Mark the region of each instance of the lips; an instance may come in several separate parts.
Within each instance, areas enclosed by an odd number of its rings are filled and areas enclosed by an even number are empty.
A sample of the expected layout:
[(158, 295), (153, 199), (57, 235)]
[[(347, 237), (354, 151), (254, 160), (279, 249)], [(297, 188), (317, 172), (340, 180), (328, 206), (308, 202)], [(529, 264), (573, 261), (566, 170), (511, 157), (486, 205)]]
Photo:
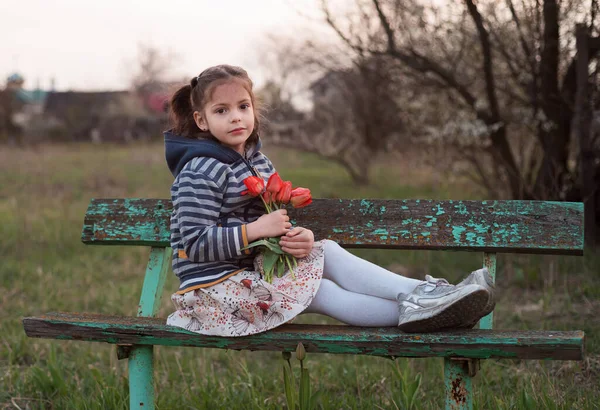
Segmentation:
[(228, 132), (230, 133), (237, 133), (241, 132), (245, 130), (245, 128), (240, 128), (242, 127), (234, 129), (230, 131)]

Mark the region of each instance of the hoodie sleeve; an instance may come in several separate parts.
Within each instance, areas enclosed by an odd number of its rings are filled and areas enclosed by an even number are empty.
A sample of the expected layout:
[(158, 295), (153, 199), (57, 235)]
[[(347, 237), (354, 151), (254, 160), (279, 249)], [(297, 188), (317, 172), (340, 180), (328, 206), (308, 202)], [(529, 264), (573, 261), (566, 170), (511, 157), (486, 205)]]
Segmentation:
[(240, 249), (248, 244), (245, 225), (230, 227), (221, 227), (217, 225), (223, 200), (223, 191), (220, 186), (207, 175), (187, 170), (183, 170), (178, 177), (177, 189), (173, 193), (173, 205), (177, 220), (178, 228), (181, 235), (181, 243), (189, 260), (195, 262), (227, 261), (235, 259), (244, 253)]

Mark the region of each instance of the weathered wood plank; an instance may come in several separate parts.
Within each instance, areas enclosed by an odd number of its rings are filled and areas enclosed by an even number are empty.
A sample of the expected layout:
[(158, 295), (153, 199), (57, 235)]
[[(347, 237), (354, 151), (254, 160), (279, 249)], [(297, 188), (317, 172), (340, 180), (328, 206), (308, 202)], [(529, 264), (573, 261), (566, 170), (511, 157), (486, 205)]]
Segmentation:
[(118, 344), (185, 346), (219, 348), (236, 350), (293, 351), (299, 342), (303, 343), (308, 352), (344, 354), (360, 354), (378, 356), (421, 357), (511, 358), (532, 359), (581, 360), (583, 356), (584, 336), (583, 331), (506, 331), (476, 330), (421, 334), (405, 334), (394, 328), (363, 328), (347, 326), (283, 325), (271, 331), (245, 337), (229, 338), (199, 335), (179, 328), (166, 326), (163, 319), (123, 317), (89, 314), (51, 313), (40, 317), (30, 317), (23, 319), (26, 334), (31, 337), (104, 342)]
[[(583, 204), (568, 202), (516, 201), (357, 200), (339, 199), (315, 199), (310, 207), (289, 211), (294, 223), (312, 229), (317, 239), (332, 239), (346, 247), (408, 249), (439, 249), (493, 252), (519, 252), (581, 255), (583, 251)], [(170, 200), (150, 199), (94, 199), (90, 204), (85, 219), (82, 237), (84, 244), (104, 244), (169, 246), (169, 218), (172, 210)]]

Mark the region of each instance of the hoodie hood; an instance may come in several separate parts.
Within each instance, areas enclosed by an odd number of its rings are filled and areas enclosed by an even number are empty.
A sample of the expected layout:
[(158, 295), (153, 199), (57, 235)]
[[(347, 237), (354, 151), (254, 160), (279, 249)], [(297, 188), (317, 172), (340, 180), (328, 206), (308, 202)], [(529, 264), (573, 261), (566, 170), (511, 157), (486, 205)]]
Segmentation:
[[(214, 158), (226, 164), (231, 164), (244, 159), (238, 152), (211, 139), (193, 139), (180, 136), (169, 131), (164, 132), (166, 161), (170, 170), (174, 177), (178, 175), (187, 162), (197, 157), (207, 157)], [(257, 144), (247, 148), (246, 157), (250, 158), (260, 150), (261, 144), (260, 139)]]

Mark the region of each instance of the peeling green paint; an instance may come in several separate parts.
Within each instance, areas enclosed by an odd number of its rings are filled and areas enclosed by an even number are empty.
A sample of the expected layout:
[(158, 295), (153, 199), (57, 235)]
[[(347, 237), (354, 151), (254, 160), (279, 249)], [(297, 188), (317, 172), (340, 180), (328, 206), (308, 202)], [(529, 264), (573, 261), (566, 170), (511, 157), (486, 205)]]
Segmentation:
[(411, 231), (405, 230), (400, 230), (398, 232), (403, 239), (410, 239), (412, 235)]
[[(294, 224), (309, 227), (318, 239), (330, 238), (345, 246), (375, 246), (408, 249), (426, 249), (430, 247), (458, 250), (477, 250), (501, 252), (514, 252), (572, 254), (583, 254), (583, 205), (579, 203), (545, 202), (541, 201), (489, 201), (379, 200), (315, 199), (312, 206), (299, 210), (289, 209), (290, 217)], [(171, 205), (169, 200), (130, 199), (93, 200), (88, 209), (82, 233), (82, 240), (89, 244), (109, 244), (163, 246), (170, 246), (169, 218)], [(424, 242), (422, 232), (431, 232)], [(378, 229), (385, 229), (387, 233), (382, 235)]]
[[(96, 319), (91, 315), (54, 314), (43, 318), (24, 318), (24, 326), (28, 336), (73, 340), (97, 341), (131, 345), (129, 369), (131, 407), (153, 408), (152, 354), (154, 345), (210, 347), (239, 350), (259, 350), (292, 351), (300, 338), (305, 343), (308, 351), (325, 353), (417, 357), (439, 356), (445, 358), (447, 405), (468, 409), (472, 407), (470, 378), (452, 358), (461, 357), (477, 359), (498, 358), (579, 359), (583, 358), (584, 332), (473, 332), (406, 335), (393, 328), (369, 329), (357, 331), (342, 326), (338, 331), (334, 326), (310, 327), (283, 326), (273, 331), (240, 338), (225, 338), (200, 335), (144, 318)], [(323, 238), (330, 237), (345, 245), (380, 247), (455, 249), (512, 251), (517, 250), (536, 251), (548, 248), (552, 253), (581, 252), (583, 248), (583, 204), (534, 201), (480, 201), (390, 200), (331, 200), (315, 199), (313, 208), (289, 211), (293, 223), (312, 228)], [(168, 200), (127, 199), (93, 200), (89, 206), (82, 234), (85, 243), (147, 245), (153, 246), (138, 310), (139, 316), (154, 316), (158, 307), (166, 274), (169, 269), (170, 205)], [(495, 253), (485, 253), (484, 263), (495, 277)], [(481, 327), (491, 327), (492, 314), (481, 320)]]
[(468, 211), (464, 203), (460, 202), (459, 202), (455, 207), (457, 214), (464, 215), (468, 215)]
[(448, 410), (473, 410), (473, 399), (472, 378), (465, 367), (465, 363), (445, 358), (444, 361), (444, 370), (445, 400), (445, 408)]
[[(295, 347), (300, 336), (309, 351), (342, 354), (362, 354), (380, 356), (391, 356), (423, 357), (430, 356), (447, 357), (456, 356), (476, 358), (517, 358), (526, 356), (530, 358), (564, 358), (565, 352), (571, 357), (582, 357), (584, 334), (580, 331), (563, 332), (535, 331), (479, 331), (475, 330), (459, 333), (405, 334), (394, 328), (371, 328), (360, 331), (344, 332), (345, 326), (324, 326), (318, 331), (319, 326), (301, 325), (283, 326), (274, 331), (266, 332), (241, 338), (231, 338), (199, 335), (180, 328), (168, 326), (157, 321), (141, 321), (137, 324), (134, 318), (121, 318), (100, 317), (93, 322), (93, 315), (86, 315), (80, 321), (75, 314), (55, 314), (35, 320), (43, 321), (46, 329), (56, 327), (61, 333), (54, 338), (81, 340), (92, 340), (113, 343), (133, 343), (138, 345), (190, 346), (258, 350), (282, 350)], [(31, 337), (31, 328), (27, 322), (36, 318), (25, 318), (26, 331)], [(45, 337), (53, 337), (45, 330)], [(306, 328), (311, 331), (301, 331)]]
[(462, 233), (466, 231), (466, 228), (461, 226), (454, 226), (452, 230), (452, 234), (455, 240), (455, 242), (460, 243), (462, 239), (461, 237)]
[(465, 240), (473, 244), (478, 244), (476, 245), (483, 246), (485, 243), (484, 238), (479, 236), (478, 237), (476, 233), (470, 232), (465, 234)]

